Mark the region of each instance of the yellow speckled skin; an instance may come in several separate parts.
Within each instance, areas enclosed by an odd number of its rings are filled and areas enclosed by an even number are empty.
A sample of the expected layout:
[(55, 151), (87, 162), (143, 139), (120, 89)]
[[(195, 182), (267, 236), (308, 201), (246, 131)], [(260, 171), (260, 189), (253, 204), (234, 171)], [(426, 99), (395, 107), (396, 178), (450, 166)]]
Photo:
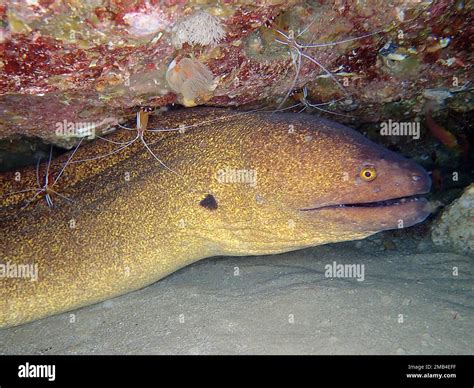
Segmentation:
[[(2, 238), (0, 264), (38, 264), (38, 280), (10, 277), (0, 278), (0, 327), (11, 326), (70, 310), (141, 288), (197, 260), (214, 255), (248, 255), (277, 253), (325, 243), (363, 238), (378, 231), (398, 227), (401, 219), (405, 227), (424, 220), (428, 213), (424, 201), (379, 207), (336, 207), (331, 205), (364, 203), (408, 196), (429, 190), (429, 177), (417, 165), (372, 143), (348, 128), (304, 114), (278, 114), (256, 113), (241, 115), (222, 109), (189, 109), (150, 117), (149, 128), (177, 128), (181, 124), (193, 126), (184, 132), (145, 133), (145, 138), (153, 150), (176, 174), (161, 167), (139, 141), (122, 151), (102, 159), (69, 164), (53, 189), (75, 202), (67, 201), (52, 193), (55, 207), (49, 208), (43, 198), (38, 198), (25, 207), (25, 203), (34, 195), (35, 191), (1, 196), (0, 209)], [(21, 170), (21, 179), (17, 181), (13, 172), (0, 175), (0, 193), (5, 194), (37, 186), (35, 167)], [(256, 171), (256, 184), (224, 183), (218, 179), (219, 171), (227, 169)], [(118, 146), (111, 143), (98, 140), (80, 147), (73, 160), (78, 161), (107, 153)], [(360, 179), (359, 172), (367, 164), (375, 167), (378, 177), (369, 183)], [(108, 137), (115, 142), (133, 139), (135, 132), (120, 130)], [(68, 154), (51, 163), (50, 174), (56, 176)], [(209, 193), (216, 199), (217, 210), (199, 204)], [(46, 163), (39, 170), (40, 182), (44, 179)]]

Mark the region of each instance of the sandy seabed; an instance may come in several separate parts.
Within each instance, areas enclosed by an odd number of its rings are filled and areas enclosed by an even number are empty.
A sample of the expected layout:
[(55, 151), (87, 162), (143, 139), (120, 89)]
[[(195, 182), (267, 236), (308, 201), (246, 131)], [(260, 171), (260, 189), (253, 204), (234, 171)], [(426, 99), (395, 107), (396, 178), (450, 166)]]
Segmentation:
[[(355, 242), (322, 246), (273, 256), (209, 258), (188, 267), (144, 289), (69, 313), (62, 314), (17, 327), (0, 330), (0, 354), (474, 354), (474, 293), (474, 258), (450, 253), (428, 252), (418, 253), (398, 251), (369, 252), (358, 248)], [(340, 264), (364, 264), (364, 281), (354, 278), (326, 278), (326, 265)], [(457, 267), (457, 277), (452, 273)]]

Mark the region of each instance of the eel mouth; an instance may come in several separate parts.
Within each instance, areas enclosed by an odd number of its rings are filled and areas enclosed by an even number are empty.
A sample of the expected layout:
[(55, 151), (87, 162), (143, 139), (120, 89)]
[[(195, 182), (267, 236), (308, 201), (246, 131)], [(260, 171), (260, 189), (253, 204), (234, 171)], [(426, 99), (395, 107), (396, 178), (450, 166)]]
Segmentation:
[(314, 208), (301, 209), (301, 213), (308, 217), (328, 223), (334, 223), (345, 225), (352, 230), (367, 232), (375, 232), (384, 230), (404, 228), (411, 226), (424, 221), (431, 213), (431, 207), (426, 198), (414, 195), (406, 197), (363, 203), (349, 203), (326, 205)]
[(325, 205), (317, 207), (300, 209), (302, 211), (307, 212), (328, 209), (353, 208), (386, 208), (396, 206), (404, 205), (415, 202), (421, 202), (424, 204), (427, 202), (425, 198), (418, 195), (414, 195), (412, 196), (390, 199), (371, 202), (357, 203), (345, 203), (341, 204)]

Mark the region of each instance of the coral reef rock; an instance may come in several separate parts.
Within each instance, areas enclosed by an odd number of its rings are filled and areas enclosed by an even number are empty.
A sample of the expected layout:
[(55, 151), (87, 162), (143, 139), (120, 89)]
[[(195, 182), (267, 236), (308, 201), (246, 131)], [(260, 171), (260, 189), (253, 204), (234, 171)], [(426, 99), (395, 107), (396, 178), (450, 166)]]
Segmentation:
[(56, 131), (58, 124), (66, 122), (68, 126), (89, 126), (99, 135), (115, 124), (132, 118), (140, 106), (161, 107), (176, 103), (187, 105), (237, 106), (274, 108), (298, 104), (310, 111), (310, 104), (335, 102), (325, 108), (340, 111), (339, 118), (356, 115), (358, 121), (373, 122), (393, 117), (393, 105), (405, 100), (401, 114), (403, 118), (420, 112), (433, 95), (429, 90), (436, 90), (435, 103), (441, 106), (457, 93), (463, 92), (469, 79), (474, 78), (470, 62), (473, 38), (473, 2), (393, 0), (372, 0), (361, 2), (344, 2), (333, 0), (310, 2), (301, 0), (209, 1), (189, 2), (172, 0), (96, 1), (40, 1), (18, 0), (0, 6), (0, 140), (20, 135), (39, 138), (70, 148), (80, 140), (81, 133), (66, 136)]
[(432, 229), (432, 240), (435, 245), (454, 250), (461, 253), (474, 255), (474, 184), (471, 184), (464, 192), (461, 197), (456, 200), (442, 212), (440, 216), (435, 222)]

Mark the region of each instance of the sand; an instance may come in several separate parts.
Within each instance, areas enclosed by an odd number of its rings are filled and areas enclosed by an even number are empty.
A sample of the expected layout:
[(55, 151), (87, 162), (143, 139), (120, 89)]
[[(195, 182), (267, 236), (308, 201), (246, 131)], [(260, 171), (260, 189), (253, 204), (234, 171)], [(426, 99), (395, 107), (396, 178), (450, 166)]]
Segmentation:
[[(209, 258), (188, 267), (144, 289), (91, 306), (17, 327), (0, 330), (0, 354), (472, 354), (474, 349), (473, 258), (456, 254), (414, 250), (384, 250), (368, 248), (366, 243), (351, 242), (323, 246), (272, 256)], [(340, 264), (364, 264), (364, 281), (354, 278), (327, 278), (325, 265)], [(453, 267), (458, 267), (458, 276), (453, 275)]]

